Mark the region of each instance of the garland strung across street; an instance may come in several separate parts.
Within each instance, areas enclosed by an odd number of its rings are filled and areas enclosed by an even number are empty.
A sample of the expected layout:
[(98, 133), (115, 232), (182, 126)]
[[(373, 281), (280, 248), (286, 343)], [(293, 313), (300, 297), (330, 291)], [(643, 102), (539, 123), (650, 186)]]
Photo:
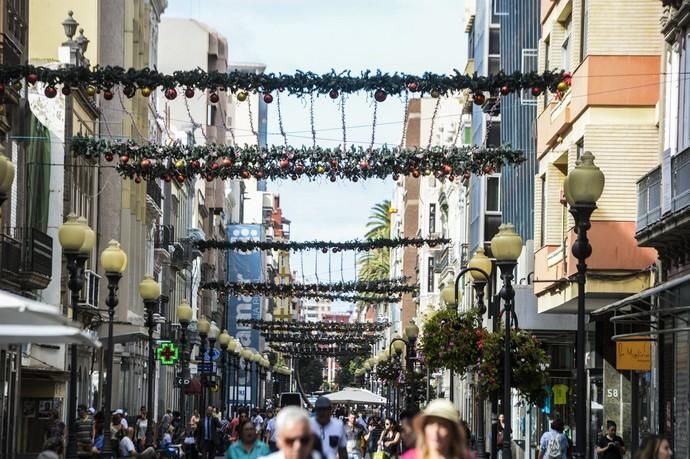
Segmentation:
[(417, 293), (417, 286), (404, 284), (399, 278), (390, 280), (337, 282), (338, 283), (287, 284), (257, 283), (232, 283), (215, 281), (202, 283), (198, 288), (206, 290), (214, 290), (219, 292), (241, 296), (253, 296), (257, 295), (283, 297), (308, 297), (315, 293), (338, 293), (349, 292), (370, 293), (388, 295), (410, 293)]
[(276, 343), (308, 344), (319, 345), (334, 345), (350, 343), (366, 343), (373, 344), (381, 338), (377, 335), (373, 334), (365, 334), (345, 333), (345, 334), (329, 332), (315, 332), (312, 334), (308, 334), (293, 332), (284, 332), (278, 333), (262, 331), (261, 334), (267, 342)]
[(210, 181), (217, 179), (290, 179), (327, 177), (332, 181), (346, 179), (356, 182), (361, 179), (393, 177), (396, 181), (402, 174), (416, 177), (433, 174), (436, 178), (452, 180), (459, 176), (467, 178), (471, 175), (492, 174), (505, 164), (516, 164), (525, 160), (523, 153), (508, 146), (494, 147), (455, 146), (451, 147), (409, 148), (389, 147), (371, 148), (352, 145), (347, 151), (338, 148), (274, 146), (269, 147), (217, 145), (184, 145), (178, 142), (169, 145), (151, 144), (138, 144), (132, 140), (118, 141), (79, 136), (72, 138), (72, 151), (77, 156), (89, 159), (103, 158), (108, 162), (117, 160), (117, 169), (121, 176), (138, 181), (156, 179), (184, 181), (188, 178), (198, 176)]
[(350, 94), (362, 91), (372, 93), (378, 102), (382, 102), (390, 95), (398, 95), (408, 92), (429, 94), (433, 97), (455, 93), (468, 89), (476, 95), (486, 92), (500, 92), (506, 94), (524, 89), (538, 95), (548, 89), (554, 92), (559, 88), (559, 84), (571, 78), (568, 73), (561, 71), (499, 73), (487, 76), (465, 75), (456, 69), (452, 75), (444, 75), (427, 72), (420, 76), (396, 72), (392, 74), (366, 70), (355, 76), (351, 71), (338, 72), (334, 70), (325, 74), (298, 71), (294, 74), (223, 72), (205, 72), (200, 69), (189, 71), (177, 71), (172, 74), (164, 74), (150, 68), (136, 69), (126, 69), (117, 66), (95, 67), (90, 69), (77, 66), (54, 69), (29, 65), (0, 65), (0, 81), (3, 92), (6, 84), (21, 88), (23, 78), (30, 84), (41, 82), (47, 84), (45, 92), (47, 97), (56, 97), (58, 86), (62, 86), (62, 94), (69, 94), (72, 88), (84, 88), (90, 96), (102, 91), (106, 100), (117, 85), (122, 86), (126, 97), (134, 97), (138, 90), (143, 97), (149, 97), (154, 90), (161, 88), (166, 98), (170, 100), (177, 98), (177, 87), (184, 87), (184, 96), (190, 98), (195, 96), (195, 90), (209, 90), (213, 94), (221, 89), (237, 94), (238, 101), (246, 100), (249, 92), (260, 92), (267, 104), (273, 101), (272, 92), (278, 91), (301, 97), (310, 94), (327, 94), (334, 100), (342, 94)]
[(359, 302), (369, 304), (396, 303), (401, 301), (400, 295), (394, 296), (370, 295), (354, 295), (348, 294), (326, 293), (311, 293), (308, 298), (314, 299), (318, 302), (319, 300), (334, 301), (341, 301), (355, 303)]
[(346, 344), (335, 346), (328, 346), (308, 344), (274, 344), (270, 344), (271, 349), (284, 355), (299, 358), (322, 357), (339, 357), (355, 355), (369, 355), (371, 352), (371, 345)]
[(211, 249), (246, 251), (260, 250), (293, 251), (320, 250), (325, 253), (330, 251), (336, 253), (342, 251), (366, 251), (387, 248), (406, 247), (410, 246), (421, 247), (425, 245), (432, 247), (449, 243), (451, 239), (441, 238), (388, 238), (371, 240), (354, 240), (341, 242), (325, 241), (309, 241), (305, 242), (291, 241), (264, 241), (242, 240), (229, 241), (221, 240), (202, 240), (194, 241), (194, 245), (202, 252)]
[(281, 321), (275, 319), (270, 321), (257, 319), (239, 319), (236, 324), (243, 326), (248, 326), (253, 329), (258, 330), (283, 331), (306, 333), (316, 332), (347, 333), (370, 333), (381, 332), (387, 329), (391, 324), (386, 322), (345, 323), (328, 321), (312, 322)]

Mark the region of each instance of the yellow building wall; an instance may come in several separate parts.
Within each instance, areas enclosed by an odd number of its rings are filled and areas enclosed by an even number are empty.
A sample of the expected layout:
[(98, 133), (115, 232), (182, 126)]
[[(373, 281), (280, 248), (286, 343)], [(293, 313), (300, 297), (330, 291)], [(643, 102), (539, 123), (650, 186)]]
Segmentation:
[(659, 20), (663, 9), (662, 2), (655, 0), (588, 0), (589, 6), (589, 22), (587, 42), (588, 54), (599, 55), (659, 55), (662, 50), (662, 42), (659, 31)]
[(92, 65), (97, 64), (98, 54), (98, 33), (99, 1), (95, 0), (29, 0), (29, 60), (38, 62), (57, 61), (58, 57), (58, 48), (67, 40), (62, 23), (68, 16), (68, 11), (73, 10), (74, 18), (79, 24), (75, 38), (79, 35), (79, 29), (84, 28), (84, 34), (90, 41), (86, 54)]

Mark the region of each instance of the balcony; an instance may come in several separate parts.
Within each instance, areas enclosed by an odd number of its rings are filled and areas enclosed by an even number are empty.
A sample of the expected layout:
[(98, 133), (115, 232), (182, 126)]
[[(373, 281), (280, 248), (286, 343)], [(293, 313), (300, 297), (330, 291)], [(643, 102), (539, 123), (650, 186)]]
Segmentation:
[(153, 238), (154, 246), (154, 256), (155, 262), (159, 267), (170, 263), (171, 252), (170, 248), (174, 241), (174, 227), (171, 225), (156, 225), (154, 228)]
[[(684, 264), (683, 260), (690, 253), (684, 241), (690, 229), (690, 148), (670, 158), (668, 162), (644, 176), (638, 183), (638, 212), (637, 227), (635, 236), (641, 246), (656, 248), (660, 258), (675, 261), (680, 265)], [(665, 167), (669, 168), (668, 174)]]
[(659, 221), (661, 217), (661, 168), (660, 166), (643, 176), (637, 183), (638, 191), (637, 232), (650, 225)]
[(158, 180), (149, 180), (146, 182), (147, 194), (146, 198), (147, 210), (148, 215), (152, 219), (156, 219), (162, 215), (162, 193), (161, 188), (157, 181)]
[(46, 288), (51, 279), (52, 271), (52, 258), (53, 242), (50, 236), (34, 228), (8, 228), (0, 236), (0, 272), (2, 276), (1, 283), (20, 290), (37, 290)]

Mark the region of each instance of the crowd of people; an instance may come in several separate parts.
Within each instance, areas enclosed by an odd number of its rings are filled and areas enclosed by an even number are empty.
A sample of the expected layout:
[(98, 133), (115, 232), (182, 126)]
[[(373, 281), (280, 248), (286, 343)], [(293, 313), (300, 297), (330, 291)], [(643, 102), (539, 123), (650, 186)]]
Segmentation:
[[(451, 402), (440, 398), (431, 402), (420, 412), (403, 411), (397, 420), (375, 415), (367, 416), (366, 411), (349, 411), (344, 407), (333, 407), (329, 398), (321, 397), (316, 400), (312, 417), (300, 407), (289, 406), (278, 411), (243, 408), (236, 409), (234, 415), (223, 418), (216, 407), (208, 406), (203, 416), (196, 410), (185, 423), (179, 413), (167, 410), (159, 423), (149, 429), (146, 407), (141, 407), (139, 414), (132, 420), (122, 409), (114, 410), (107, 430), (104, 425), (104, 414), (81, 405), (76, 423), (76, 439), (80, 457), (99, 457), (104, 445), (104, 431), (116, 457), (213, 459), (221, 455), (226, 459), (423, 459), (472, 459), (477, 456), (472, 447), (470, 430)], [(572, 453), (572, 445), (564, 434), (564, 425), (560, 419), (554, 419), (539, 441), (538, 459), (569, 459)], [(64, 451), (65, 426), (54, 412), (46, 428), (44, 450), (37, 459), (59, 459)], [(596, 454), (602, 459), (622, 459), (626, 451), (622, 438), (616, 434), (616, 423), (608, 422), (606, 434), (597, 441)], [(671, 442), (665, 436), (648, 436), (634, 456), (638, 459), (672, 459)]]

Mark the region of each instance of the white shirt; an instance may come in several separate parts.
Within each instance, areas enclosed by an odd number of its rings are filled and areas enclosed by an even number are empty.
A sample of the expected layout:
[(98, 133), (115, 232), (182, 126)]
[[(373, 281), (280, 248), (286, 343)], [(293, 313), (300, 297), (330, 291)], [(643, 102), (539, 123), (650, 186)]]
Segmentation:
[(121, 419), (121, 424), (122, 426), (125, 431), (128, 429), (128, 423), (127, 419), (123, 416)]
[[(321, 440), (322, 445), (322, 449), (326, 459), (338, 459), (338, 449), (342, 448), (346, 450), (347, 444), (347, 440), (345, 434), (344, 424), (339, 420), (332, 417), (330, 421), (327, 425), (323, 426), (319, 424), (316, 418), (311, 418), (310, 422), (312, 430)], [(334, 439), (335, 446), (331, 446), (331, 437), (337, 438), (337, 440)]]
[(276, 435), (277, 431), (276, 426), (276, 418), (274, 417), (270, 419), (269, 419), (267, 423), (266, 430), (268, 432), (269, 436), (269, 441), (275, 443), (276, 441)]
[(252, 421), (255, 427), (257, 433), (259, 433), (262, 428), (264, 420), (263, 419), (260, 415), (258, 415), (252, 419)]
[(120, 440), (119, 445), (120, 455), (124, 457), (128, 457), (135, 453), (136, 451), (135, 447), (131, 439), (127, 435)]

